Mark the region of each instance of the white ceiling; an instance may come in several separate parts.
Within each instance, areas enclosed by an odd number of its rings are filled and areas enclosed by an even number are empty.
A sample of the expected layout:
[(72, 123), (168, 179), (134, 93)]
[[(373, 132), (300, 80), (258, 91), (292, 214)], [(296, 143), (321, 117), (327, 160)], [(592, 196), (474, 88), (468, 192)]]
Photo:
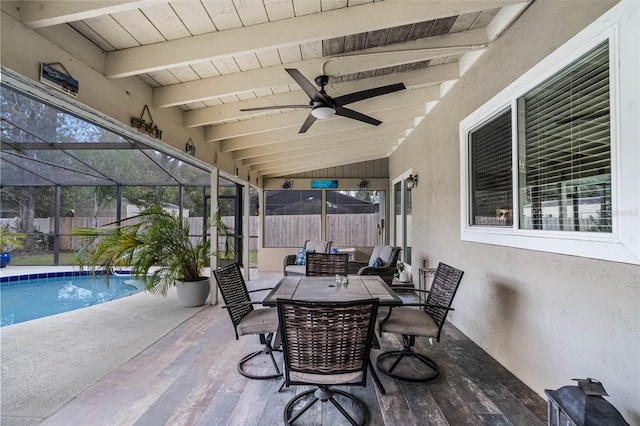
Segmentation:
[[(219, 142), (219, 150), (231, 152), (235, 160), (251, 169), (251, 175), (270, 178), (388, 157), (461, 75), (479, 52), (488, 47), (526, 8), (528, 2), (512, 0), (428, 0), (400, 1), (344, 0), (104, 0), (100, 1), (23, 1), (20, 5), (22, 23), (36, 29), (57, 25), (68, 25), (106, 52), (104, 75), (113, 79), (137, 76), (153, 88), (153, 108), (178, 107), (183, 110), (185, 127), (204, 126), (207, 143)], [(378, 127), (343, 117), (318, 120), (303, 134), (297, 133), (309, 113), (308, 109), (243, 112), (239, 109), (278, 105), (309, 104), (309, 99), (284, 68), (297, 68), (311, 83), (320, 74), (329, 75), (326, 92), (334, 97), (357, 91), (403, 82), (407, 89), (350, 104), (349, 108), (383, 121)]]

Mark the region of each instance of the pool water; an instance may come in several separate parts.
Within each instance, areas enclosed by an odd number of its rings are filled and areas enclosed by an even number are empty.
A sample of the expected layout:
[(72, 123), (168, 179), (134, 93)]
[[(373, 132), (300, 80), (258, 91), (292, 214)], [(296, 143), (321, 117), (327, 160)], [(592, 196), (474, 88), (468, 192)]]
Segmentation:
[(106, 302), (131, 295), (142, 291), (143, 285), (129, 276), (111, 276), (108, 285), (102, 276), (76, 275), (72, 276), (57, 276), (6, 282), (1, 282), (0, 293), (0, 305), (1, 327), (78, 309)]

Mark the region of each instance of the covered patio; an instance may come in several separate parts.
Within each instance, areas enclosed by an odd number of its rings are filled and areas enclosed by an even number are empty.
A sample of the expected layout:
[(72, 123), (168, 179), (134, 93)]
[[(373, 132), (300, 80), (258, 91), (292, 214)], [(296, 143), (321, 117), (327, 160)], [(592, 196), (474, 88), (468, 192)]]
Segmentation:
[[(173, 296), (160, 300), (149, 295), (143, 294), (76, 312), (24, 323), (3, 331), (3, 391), (2, 423), (8, 425), (41, 424), (45, 425), (98, 424), (280, 425), (285, 404), (300, 388), (292, 387), (278, 392), (279, 380), (250, 380), (237, 374), (236, 361), (259, 346), (257, 339), (243, 338), (236, 342), (227, 312), (218, 305), (189, 309), (179, 308)], [(407, 425), (430, 424), (473, 425), (544, 425), (546, 418), (546, 401), (534, 392), (452, 325), (447, 324), (441, 343), (429, 345), (426, 339), (418, 344), (418, 350), (430, 353), (443, 367), (442, 377), (430, 384), (405, 383), (380, 375), (387, 393), (383, 396), (371, 381), (366, 388), (349, 389), (368, 406), (369, 425)], [(281, 278), (277, 273), (258, 273), (249, 288), (271, 287)], [(343, 424), (340, 419), (325, 417), (332, 411), (318, 409), (308, 420), (308, 424)], [(373, 351), (372, 355), (400, 344), (398, 337), (384, 333), (380, 350)], [(72, 355), (66, 352), (70, 342), (89, 341), (90, 345), (75, 344)], [(23, 400), (10, 391), (18, 388), (30, 398)], [(164, 311), (163, 319), (153, 319), (153, 311)], [(132, 318), (126, 311), (138, 313)], [(40, 345), (26, 344), (39, 340)], [(35, 366), (32, 359), (41, 359)], [(118, 325), (119, 317), (125, 322)], [(403, 298), (412, 299), (408, 293)]]
[[(555, 1), (481, 0), (414, 1), (330, 0), (127, 0), (107, 2), (2, 1), (2, 86), (108, 131), (110, 141), (88, 136), (82, 143), (123, 144), (144, 162), (160, 157), (168, 169), (177, 161), (193, 167), (195, 175), (176, 175), (176, 187), (196, 181), (212, 202), (210, 212), (227, 202), (243, 241), (255, 240), (255, 268), (250, 268), (250, 244), (242, 244), (243, 271), (251, 286), (282, 270), (282, 259), (304, 245), (306, 239), (337, 240), (335, 246), (354, 247), (357, 260), (367, 260), (375, 243), (402, 247), (401, 258), (415, 287), (422, 271), (443, 262), (465, 271), (443, 343), (420, 348), (435, 352), (445, 367), (442, 381), (421, 385), (400, 384), (385, 378), (389, 395), (380, 396), (373, 386), (356, 390), (367, 402), (374, 422), (389, 424), (528, 424), (545, 423), (544, 391), (571, 384), (574, 378), (595, 378), (603, 383), (613, 404), (630, 424), (640, 424), (640, 192), (640, 119), (640, 53), (640, 0), (577, 0)], [(95, 424), (121, 418), (121, 424), (194, 423), (228, 423), (271, 424), (279, 419), (278, 409), (269, 411), (293, 391), (272, 392), (272, 383), (245, 381), (220, 362), (243, 352), (252, 341), (235, 341), (223, 311), (216, 305), (206, 307), (109, 372), (47, 421), (61, 425), (74, 416)], [(352, 220), (367, 227), (343, 231), (334, 190), (377, 205), (374, 221)], [(13, 125), (4, 114), (2, 132), (2, 186), (28, 184), (27, 173), (10, 167), (22, 161), (16, 152)], [(66, 124), (58, 122), (54, 132), (38, 141), (22, 139), (46, 149), (28, 151), (30, 174), (72, 145), (55, 138)], [(66, 157), (62, 166), (78, 182), (90, 176), (96, 186), (117, 184), (118, 171), (99, 177)], [(272, 223), (285, 223), (283, 212), (308, 220), (291, 242)], [(19, 129), (27, 135), (40, 124), (34, 115)], [(349, 233), (365, 235), (371, 243), (350, 245)], [(268, 204), (274, 199), (294, 199), (290, 210)], [(221, 192), (218, 177), (233, 184), (233, 196)], [(91, 163), (89, 150), (82, 147), (81, 162)], [(315, 117), (314, 109), (322, 108), (329, 118)], [(314, 84), (321, 75), (328, 76), (329, 84)], [(83, 346), (75, 341), (67, 351), (81, 351)], [(386, 335), (383, 345), (398, 344)], [(249, 411), (258, 401), (269, 405)], [(293, 77), (295, 68), (307, 81)], [(51, 413), (31, 417), (37, 422)]]

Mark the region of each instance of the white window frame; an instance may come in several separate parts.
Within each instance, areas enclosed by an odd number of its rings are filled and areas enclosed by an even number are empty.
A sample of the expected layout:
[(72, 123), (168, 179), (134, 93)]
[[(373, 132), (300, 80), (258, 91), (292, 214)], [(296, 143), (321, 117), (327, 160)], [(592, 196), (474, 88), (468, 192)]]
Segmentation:
[[(460, 124), (461, 240), (635, 264), (640, 264), (640, 146), (638, 142), (640, 133), (640, 84), (637, 77), (640, 73), (640, 54), (636, 43), (640, 36), (639, 2), (624, 0), (567, 42), (466, 118)], [(517, 99), (555, 74), (601, 43), (609, 39), (611, 133), (612, 203), (612, 233), (579, 232), (519, 229), (518, 153), (517, 126)], [(471, 226), (469, 143), (469, 134), (502, 111), (511, 106), (512, 119), (513, 209), (513, 227)]]

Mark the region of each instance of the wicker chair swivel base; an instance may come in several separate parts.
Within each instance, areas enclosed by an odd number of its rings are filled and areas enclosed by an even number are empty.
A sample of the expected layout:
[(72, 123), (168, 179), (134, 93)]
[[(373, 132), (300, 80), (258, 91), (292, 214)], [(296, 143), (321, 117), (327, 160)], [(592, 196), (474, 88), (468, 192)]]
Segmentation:
[[(240, 374), (251, 379), (270, 379), (282, 377), (282, 373), (273, 355), (274, 350), (271, 344), (272, 338), (278, 327), (277, 310), (270, 308), (254, 309), (252, 305), (263, 303), (251, 300), (243, 277), (238, 264), (234, 263), (214, 270), (214, 274), (225, 304), (223, 308), (227, 309), (234, 327), (236, 339), (243, 335), (258, 335), (262, 345), (261, 349), (246, 355), (238, 362), (237, 369)], [(260, 355), (268, 355), (274, 368), (275, 372), (271, 374), (252, 374), (244, 367), (247, 362)], [(270, 289), (257, 289), (250, 292), (264, 291)]]
[[(382, 373), (399, 380), (411, 382), (423, 382), (433, 380), (439, 376), (440, 370), (436, 363), (430, 358), (414, 351), (412, 348), (415, 342), (415, 336), (403, 336), (403, 348), (399, 350), (388, 351), (381, 354), (377, 357), (377, 367)], [(395, 373), (395, 370), (404, 358), (414, 358), (423, 364), (423, 369), (416, 366), (412, 371), (411, 375), (407, 374)], [(390, 366), (387, 360), (389, 358), (392, 362)]]
[[(440, 369), (432, 359), (413, 350), (416, 336), (435, 338), (439, 341), (448, 311), (452, 310), (451, 305), (464, 272), (440, 262), (435, 275), (425, 303), (407, 303), (397, 308), (390, 308), (389, 312), (385, 318), (380, 321), (379, 333), (386, 332), (403, 335), (403, 348), (382, 353), (377, 357), (376, 366), (383, 373), (396, 379), (411, 382), (422, 382), (435, 379), (440, 373)], [(402, 362), (410, 359), (416, 360), (404, 374), (402, 371)], [(422, 291), (415, 289), (416, 293)], [(401, 371), (396, 371), (397, 367)], [(414, 309), (418, 307), (423, 309)]]
[[(271, 344), (273, 337), (273, 333), (266, 334), (260, 334), (260, 340), (263, 347), (259, 350), (246, 355), (237, 363), (237, 371), (242, 375), (248, 378), (255, 379), (267, 379), (280, 378), (282, 377), (282, 373), (273, 355), (273, 351), (278, 352), (279, 350), (273, 348)], [(259, 375), (250, 373), (244, 366), (249, 360), (261, 355), (269, 355), (270, 358), (275, 371), (273, 374), (265, 374)]]

